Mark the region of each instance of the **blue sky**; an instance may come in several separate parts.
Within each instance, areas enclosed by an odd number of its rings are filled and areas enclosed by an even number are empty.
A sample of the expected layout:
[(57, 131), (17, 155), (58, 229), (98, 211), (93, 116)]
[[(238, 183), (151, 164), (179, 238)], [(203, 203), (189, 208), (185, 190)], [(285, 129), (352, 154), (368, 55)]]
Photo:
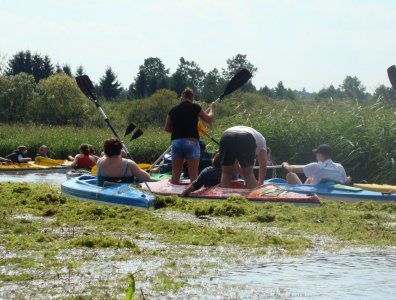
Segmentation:
[(387, 67), (396, 63), (396, 1), (318, 0), (202, 0), (157, 0), (135, 1), (120, 0), (104, 1), (82, 0), (46, 1), (0, 0), (0, 55), (7, 58), (22, 49), (49, 55), (54, 63), (69, 63), (74, 71), (78, 65), (83, 65), (90, 77), (96, 81), (103, 75), (107, 66), (111, 66), (124, 86), (128, 86), (136, 75), (139, 67), (147, 57), (159, 57), (172, 73), (176, 68), (180, 57), (197, 62), (206, 72), (214, 68), (226, 68), (226, 60), (239, 53), (244, 54), (259, 69), (253, 81), (258, 88), (267, 85), (273, 88), (281, 79), (286, 87), (316, 91), (331, 84), (338, 86), (347, 75), (357, 76), (371, 93), (380, 83), (390, 86), (386, 73)]

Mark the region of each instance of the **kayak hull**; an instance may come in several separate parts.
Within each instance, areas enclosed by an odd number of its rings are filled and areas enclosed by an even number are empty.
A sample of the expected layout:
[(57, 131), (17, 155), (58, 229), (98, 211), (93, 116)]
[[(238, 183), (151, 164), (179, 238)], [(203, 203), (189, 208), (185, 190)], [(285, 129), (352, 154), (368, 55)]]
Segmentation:
[(284, 179), (276, 178), (268, 180), (264, 181), (264, 183), (269, 184), (275, 184), (282, 189), (293, 192), (306, 194), (307, 193), (314, 193), (318, 195), (320, 199), (348, 202), (355, 202), (363, 200), (365, 201), (388, 202), (392, 202), (396, 201), (396, 194), (385, 194), (378, 192), (370, 191), (358, 188), (355, 188), (343, 185), (336, 184), (333, 182), (327, 182), (316, 185), (292, 184), (288, 184)]
[[(202, 188), (190, 194), (189, 197), (196, 199), (225, 199), (232, 196), (241, 196), (252, 202), (281, 202), (297, 204), (311, 204), (316, 205), (320, 203), (318, 198), (315, 194), (305, 195), (292, 192), (288, 192), (280, 189), (276, 186), (272, 184), (264, 185), (254, 189), (246, 189), (241, 182), (235, 181), (231, 188), (222, 188), (218, 185), (210, 188)], [(170, 183), (168, 179), (156, 182), (149, 182), (147, 184), (152, 192), (159, 195), (176, 195), (180, 196), (189, 183), (189, 180), (183, 180), (177, 185)], [(142, 188), (147, 190), (146, 185), (142, 185)]]
[(61, 184), (61, 192), (66, 195), (72, 196), (78, 198), (92, 200), (109, 204), (113, 204), (126, 205), (143, 208), (149, 208), (153, 206), (155, 198), (153, 195), (143, 192), (136, 188), (135, 188), (128, 184), (118, 184), (101, 187), (97, 186), (97, 179), (95, 176), (87, 175), (83, 175), (76, 178), (72, 178)]

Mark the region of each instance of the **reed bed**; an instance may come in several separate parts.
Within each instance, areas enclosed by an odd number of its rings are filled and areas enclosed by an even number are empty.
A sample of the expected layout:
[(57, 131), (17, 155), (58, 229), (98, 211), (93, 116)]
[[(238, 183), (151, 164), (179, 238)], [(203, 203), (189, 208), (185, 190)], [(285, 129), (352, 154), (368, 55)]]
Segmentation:
[[(245, 125), (253, 127), (263, 133), (277, 163), (284, 161), (296, 164), (304, 164), (314, 161), (313, 148), (323, 143), (329, 143), (334, 149), (335, 155), (334, 160), (343, 164), (355, 182), (365, 180), (376, 182), (396, 182), (393, 161), (396, 157), (396, 124), (394, 111), (378, 102), (363, 105), (350, 101), (303, 102), (299, 101), (275, 101), (255, 94), (243, 93), (236, 93), (220, 104), (216, 112), (216, 119), (213, 125), (207, 127), (208, 131), (219, 139), (223, 130), (233, 125)], [(87, 128), (47, 126), (30, 124), (18, 125), (0, 125), (0, 157), (8, 154), (20, 144), (28, 146), (30, 155), (35, 154), (38, 147), (42, 144), (49, 145), (53, 158), (64, 158), (68, 155), (77, 153), (78, 146), (82, 143), (92, 144), (101, 152), (103, 140), (111, 136), (110, 130), (105, 127), (92, 127), (99, 122), (98, 116), (92, 116), (92, 126)], [(175, 103), (171, 94), (163, 90), (160, 95), (150, 99), (106, 105), (107, 111), (111, 106), (110, 119), (116, 125), (119, 135), (123, 133), (128, 122), (133, 121), (144, 129), (144, 135), (138, 139), (131, 142), (125, 137), (125, 142), (137, 162), (151, 162), (170, 145), (170, 136), (162, 130), (162, 124), (170, 105)], [(209, 149), (213, 150), (218, 146), (207, 140)]]

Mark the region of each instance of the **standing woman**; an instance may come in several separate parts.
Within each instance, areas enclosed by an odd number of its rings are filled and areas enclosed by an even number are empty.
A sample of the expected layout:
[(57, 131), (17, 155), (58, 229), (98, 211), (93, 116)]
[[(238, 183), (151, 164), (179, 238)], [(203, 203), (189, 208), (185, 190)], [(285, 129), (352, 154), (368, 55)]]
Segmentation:
[(212, 103), (207, 114), (198, 104), (194, 103), (194, 97), (192, 89), (186, 88), (181, 95), (181, 103), (171, 109), (168, 114), (164, 130), (171, 133), (172, 147), (172, 174), (171, 183), (178, 184), (183, 167), (184, 160), (186, 160), (189, 174), (191, 181), (194, 181), (198, 176), (198, 172), (200, 153), (198, 126), (198, 120), (199, 118), (210, 124), (213, 119), (213, 115), (216, 105)]

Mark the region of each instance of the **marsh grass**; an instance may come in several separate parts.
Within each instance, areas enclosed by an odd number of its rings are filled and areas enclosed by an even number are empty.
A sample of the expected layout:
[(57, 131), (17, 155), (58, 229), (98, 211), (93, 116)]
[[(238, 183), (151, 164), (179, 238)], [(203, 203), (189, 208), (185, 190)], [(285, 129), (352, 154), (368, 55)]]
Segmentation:
[[(217, 109), (215, 123), (211, 126), (207, 126), (209, 132), (219, 139), (223, 131), (230, 126), (243, 125), (254, 127), (264, 135), (268, 145), (273, 150), (273, 157), (276, 163), (287, 161), (296, 164), (305, 164), (315, 160), (312, 149), (323, 143), (329, 143), (334, 149), (334, 160), (343, 164), (355, 183), (365, 179), (370, 182), (387, 183), (396, 182), (396, 166), (392, 161), (396, 159), (396, 120), (393, 110), (379, 102), (362, 105), (351, 101), (334, 101), (312, 102), (271, 100), (255, 94), (237, 92), (225, 99)], [(119, 134), (123, 134), (128, 122), (133, 121), (145, 130), (143, 136), (131, 142), (125, 137), (125, 142), (137, 162), (152, 162), (170, 145), (170, 136), (162, 130), (166, 114), (169, 108), (176, 103), (173, 93), (163, 90), (147, 99), (104, 104)], [(34, 155), (41, 144), (49, 145), (53, 158), (64, 158), (71, 154), (76, 154), (78, 146), (82, 143), (90, 143), (101, 151), (103, 140), (113, 135), (101, 120), (85, 128), (67, 127), (56, 127), (30, 124), (18, 125), (0, 125), (0, 157), (12, 152), (21, 143), (29, 147), (29, 154)], [(207, 140), (209, 150), (214, 150), (218, 146)], [(96, 115), (91, 118), (95, 120), (101, 116)], [(208, 104), (202, 104), (204, 108)]]
[[(124, 206), (101, 205), (90, 202), (76, 200), (60, 195), (57, 188), (42, 184), (14, 183), (0, 183), (0, 249), (7, 255), (0, 260), (0, 285), (17, 285), (25, 289), (15, 295), (44, 295), (73, 299), (83, 299), (88, 293), (90, 298), (100, 299), (119, 298), (125, 295), (125, 287), (129, 284), (123, 279), (130, 270), (121, 271), (123, 262), (146, 263), (156, 259), (162, 263), (155, 270), (136, 277), (137, 287), (143, 287), (144, 294), (157, 295), (177, 293), (186, 285), (193, 276), (204, 276), (210, 268), (217, 269), (220, 263), (235, 259), (234, 263), (242, 264), (247, 255), (256, 256), (280, 254), (301, 255), (314, 248), (327, 249), (356, 246), (396, 246), (396, 233), (392, 224), (396, 216), (396, 204), (382, 205), (370, 202), (351, 203), (337, 203), (324, 201), (320, 207), (310, 208), (277, 203), (255, 204), (235, 196), (223, 201), (204, 200), (196, 201), (173, 197), (157, 197), (157, 211), (150, 211)], [(147, 241), (147, 235), (149, 240), (167, 247), (154, 249), (142, 247)], [(331, 237), (330, 241), (320, 245), (314, 240), (318, 237)], [(36, 284), (41, 281), (52, 282), (48, 286), (37, 289)], [(209, 253), (211, 260), (204, 256), (197, 267), (197, 258), (202, 253)], [(223, 255), (212, 262), (212, 255)], [(96, 272), (102, 264), (106, 271)], [(50, 209), (53, 213), (49, 217), (45, 212)], [(241, 251), (246, 251), (242, 257), (238, 256)], [(113, 271), (106, 276), (108, 267)], [(165, 216), (168, 212), (172, 213), (170, 218)], [(216, 221), (221, 221), (220, 226), (216, 226)], [(65, 289), (49, 288), (61, 286)], [(178, 215), (185, 216), (179, 220)], [(219, 249), (227, 249), (223, 253)], [(83, 288), (75, 291), (78, 286)]]

